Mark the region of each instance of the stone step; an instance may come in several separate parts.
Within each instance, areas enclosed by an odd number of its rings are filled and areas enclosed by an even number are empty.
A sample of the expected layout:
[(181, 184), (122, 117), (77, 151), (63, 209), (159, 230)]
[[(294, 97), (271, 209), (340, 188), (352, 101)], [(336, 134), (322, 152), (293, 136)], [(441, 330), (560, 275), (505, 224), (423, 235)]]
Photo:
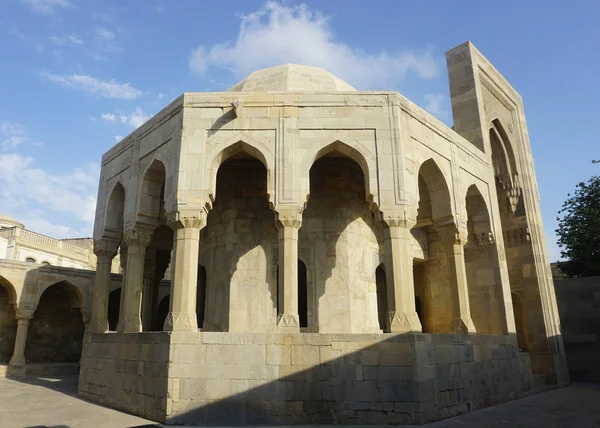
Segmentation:
[(77, 375), (79, 372), (79, 364), (75, 363), (50, 363), (46, 364), (27, 364), (26, 369), (26, 376), (62, 376)]

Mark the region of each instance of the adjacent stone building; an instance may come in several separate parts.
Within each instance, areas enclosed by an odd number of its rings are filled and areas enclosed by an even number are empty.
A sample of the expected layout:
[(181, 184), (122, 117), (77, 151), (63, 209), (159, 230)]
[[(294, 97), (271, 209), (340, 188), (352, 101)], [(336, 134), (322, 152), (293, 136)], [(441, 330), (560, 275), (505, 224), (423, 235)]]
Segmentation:
[[(535, 174), (521, 98), (491, 64), (468, 42), (447, 52), (454, 125), (451, 129), (396, 92), (358, 91), (323, 69), (289, 64), (254, 72), (225, 93), (185, 93), (103, 156), (94, 234), (94, 250), (98, 257), (91, 320), (84, 344), (79, 392), (85, 398), (166, 423), (232, 424), (255, 423), (422, 423), (514, 398), (532, 388), (532, 373), (558, 385), (566, 380), (564, 355), (552, 279), (545, 246)], [(117, 322), (110, 322), (110, 265), (118, 253), (125, 270)], [(161, 297), (161, 282), (170, 263), (172, 274), (168, 298)]]
[[(70, 239), (55, 239), (29, 230), (21, 223), (7, 216), (0, 216), (0, 375), (11, 374), (77, 374), (81, 353), (84, 325), (88, 318), (96, 260), (92, 238)], [(111, 291), (120, 289), (119, 258), (114, 257), (111, 268), (113, 285)]]

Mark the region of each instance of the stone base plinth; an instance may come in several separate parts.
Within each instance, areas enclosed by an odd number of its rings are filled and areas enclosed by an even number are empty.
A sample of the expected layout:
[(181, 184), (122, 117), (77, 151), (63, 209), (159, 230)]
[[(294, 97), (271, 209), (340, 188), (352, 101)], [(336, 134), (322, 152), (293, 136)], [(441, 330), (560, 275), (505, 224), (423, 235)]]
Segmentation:
[(531, 387), (530, 368), (508, 336), (477, 335), (385, 334), (353, 334), (273, 333), (162, 332), (158, 333), (123, 333), (93, 334), (86, 337), (81, 365), (79, 393), (87, 399), (168, 424), (229, 425), (262, 424), (421, 424), (513, 399)]

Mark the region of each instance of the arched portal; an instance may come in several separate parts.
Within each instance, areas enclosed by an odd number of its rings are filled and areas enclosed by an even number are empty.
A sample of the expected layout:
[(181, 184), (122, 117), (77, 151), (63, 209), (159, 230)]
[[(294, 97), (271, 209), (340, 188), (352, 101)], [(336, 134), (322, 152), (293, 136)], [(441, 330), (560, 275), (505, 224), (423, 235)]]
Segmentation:
[(206, 277), (206, 291), (203, 327), (204, 331), (267, 331), (276, 327), (276, 281), (270, 273), (277, 268), (272, 255), (277, 249), (278, 238), (274, 214), (270, 206), (267, 190), (268, 172), (262, 160), (254, 156), (257, 151), (248, 149), (248, 144), (238, 144), (220, 156), (230, 155), (220, 165), (216, 175), (215, 199), (207, 216), (207, 224), (200, 235), (199, 261), (205, 266), (216, 266)]
[(17, 324), (14, 307), (16, 300), (16, 294), (13, 287), (8, 281), (1, 277), (0, 278), (0, 363), (7, 363), (12, 356), (13, 352), (16, 334)]
[(298, 260), (298, 310), (300, 327), (304, 328), (308, 327), (308, 298), (307, 275), (307, 270), (306, 266), (302, 260)]
[(315, 264), (313, 280), (315, 308), (309, 307), (309, 320), (316, 320), (315, 331), (337, 333), (380, 332), (378, 316), (375, 272), (383, 246), (383, 231), (380, 222), (376, 221), (366, 198), (365, 172), (363, 167), (345, 153), (332, 149), (315, 161), (310, 170), (310, 193), (302, 218), (302, 225), (299, 231), (299, 247), (313, 249)]
[[(495, 187), (498, 203), (508, 271), (511, 292), (519, 296), (518, 300), (513, 297), (513, 306), (517, 300), (523, 307), (519, 315), (515, 312), (515, 323), (520, 315), (522, 326), (527, 326), (526, 336), (521, 337), (521, 345), (531, 352), (547, 352), (547, 335), (543, 309), (540, 298), (534, 251), (531, 239), (526, 208), (523, 195), (522, 180), (519, 174), (517, 152), (513, 147), (514, 143), (509, 137), (502, 123), (498, 120), (494, 120), (490, 125), (490, 133), (491, 157), (495, 174)], [(531, 366), (535, 374), (543, 373), (546, 369), (535, 363)]]
[(471, 316), (477, 332), (485, 334), (504, 334), (505, 318), (498, 255), (493, 237), (489, 213), (485, 201), (476, 186), (472, 185), (468, 189), (466, 197), (466, 204), (468, 239), (464, 249)]
[(413, 273), (415, 292), (415, 298), (418, 303), (418, 313), (424, 333), (449, 333), (453, 316), (453, 296), (447, 247), (443, 241), (439, 232), (449, 223), (453, 223), (452, 205), (449, 188), (443, 173), (432, 158), (422, 163), (418, 176), (418, 190), (419, 200), (417, 218), (417, 222), (412, 231), (417, 240), (424, 248), (426, 255), (425, 260), (414, 260)]
[(125, 198), (125, 192), (124, 188), (120, 182), (117, 182), (112, 191), (107, 205), (105, 227), (103, 232), (103, 236), (109, 236), (120, 239), (123, 229), (123, 222)]
[(80, 312), (81, 304), (79, 294), (75, 287), (66, 281), (62, 281), (47, 288), (42, 294), (28, 329), (25, 352), (25, 356), (28, 363), (78, 363), (81, 356), (82, 343), (84, 331), (84, 326)]
[(386, 329), (388, 309), (387, 298), (387, 288), (385, 266), (382, 264), (380, 264), (375, 271), (376, 281), (377, 308), (379, 327), (384, 332)]
[(206, 295), (207, 275), (206, 268), (202, 265), (198, 265), (197, 286), (197, 300), (196, 305), (197, 325), (199, 329), (203, 328), (204, 321), (205, 317)]
[(118, 288), (110, 292), (108, 300), (108, 322), (110, 331), (116, 331), (119, 318), (120, 305), (121, 297), (121, 292), (122, 288)]

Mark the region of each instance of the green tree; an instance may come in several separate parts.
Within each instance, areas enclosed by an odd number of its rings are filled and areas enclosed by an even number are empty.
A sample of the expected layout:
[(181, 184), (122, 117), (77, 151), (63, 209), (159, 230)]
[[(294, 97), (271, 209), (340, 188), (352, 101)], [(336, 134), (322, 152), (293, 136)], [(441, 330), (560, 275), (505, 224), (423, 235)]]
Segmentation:
[(559, 238), (558, 243), (561, 248), (561, 256), (569, 260), (560, 264), (559, 268), (570, 277), (600, 275), (600, 176), (593, 176), (587, 183), (579, 182), (573, 195), (568, 194), (568, 199), (564, 202), (558, 218), (559, 225), (556, 231)]

